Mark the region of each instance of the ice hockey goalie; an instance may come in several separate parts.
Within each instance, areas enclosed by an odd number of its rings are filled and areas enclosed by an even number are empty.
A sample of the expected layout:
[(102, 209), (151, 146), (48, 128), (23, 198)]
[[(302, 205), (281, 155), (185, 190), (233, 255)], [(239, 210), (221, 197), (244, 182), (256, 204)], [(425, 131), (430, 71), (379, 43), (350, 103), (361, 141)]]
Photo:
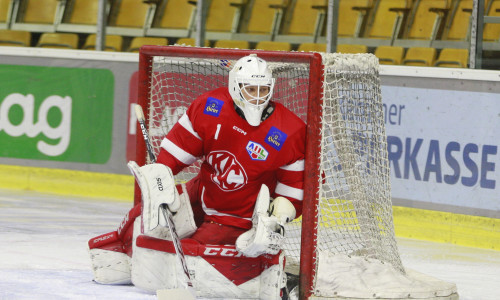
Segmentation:
[[(305, 140), (305, 123), (282, 105), (271, 101), (274, 79), (265, 61), (255, 55), (240, 58), (229, 73), (228, 87), (220, 87), (201, 95), (193, 101), (185, 113), (163, 139), (156, 163), (143, 166), (130, 162), (129, 167), (141, 187), (142, 203), (129, 212), (117, 230), (90, 240), (89, 247), (96, 282), (108, 284), (123, 284), (130, 283), (149, 291), (179, 287), (182, 282), (170, 233), (160, 208), (166, 205), (173, 214), (173, 222), (182, 243), (190, 276), (197, 295), (209, 298), (281, 299), (286, 282), (284, 270), (285, 259), (281, 249), (284, 238), (284, 224), (301, 215), (302, 208)], [(197, 160), (202, 160), (199, 175), (184, 184), (175, 185), (174, 176)]]

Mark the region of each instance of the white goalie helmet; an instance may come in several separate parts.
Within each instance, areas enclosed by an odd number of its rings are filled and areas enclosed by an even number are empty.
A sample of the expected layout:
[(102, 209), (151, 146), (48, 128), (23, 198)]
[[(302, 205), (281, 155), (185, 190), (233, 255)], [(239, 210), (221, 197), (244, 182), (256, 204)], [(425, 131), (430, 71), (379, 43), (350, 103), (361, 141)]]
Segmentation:
[(229, 73), (229, 81), (228, 86), (229, 92), (235, 103), (242, 111), (248, 123), (253, 126), (258, 126), (261, 122), (262, 113), (269, 103), (273, 91), (275, 80), (272, 76), (272, 74), (268, 67), (267, 62), (260, 58), (255, 54), (243, 57), (238, 60), (233, 68)]

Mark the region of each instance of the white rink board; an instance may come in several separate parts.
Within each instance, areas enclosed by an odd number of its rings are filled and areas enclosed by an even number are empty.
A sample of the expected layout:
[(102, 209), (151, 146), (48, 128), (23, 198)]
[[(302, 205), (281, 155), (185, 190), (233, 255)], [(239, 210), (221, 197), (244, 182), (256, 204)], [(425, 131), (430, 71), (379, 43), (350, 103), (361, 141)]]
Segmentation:
[(498, 148), (500, 137), (500, 101), (499, 94), (475, 92), (383, 86), (382, 93), (386, 110), (386, 129), (388, 137), (388, 149), (391, 168), (392, 197), (436, 203), (500, 211), (500, 154)]

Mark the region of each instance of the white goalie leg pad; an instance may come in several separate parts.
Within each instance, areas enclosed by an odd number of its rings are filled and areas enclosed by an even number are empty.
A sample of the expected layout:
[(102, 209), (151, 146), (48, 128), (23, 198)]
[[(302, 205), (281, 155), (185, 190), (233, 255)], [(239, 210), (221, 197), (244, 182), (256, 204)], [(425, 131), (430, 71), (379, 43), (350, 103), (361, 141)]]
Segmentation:
[(238, 237), (236, 241), (236, 249), (248, 257), (256, 257), (263, 254), (277, 254), (280, 250), (284, 242), (283, 229), (279, 224), (277, 216), (271, 215), (270, 217), (268, 212), (270, 201), (269, 190), (267, 186), (263, 184), (258, 195), (252, 218), (252, 228)]
[(94, 281), (101, 284), (131, 284), (130, 265), (130, 259), (127, 254), (103, 249), (95, 248), (97, 249), (90, 249), (89, 252), (91, 259), (92, 266), (94, 277)]
[(175, 181), (172, 172), (169, 167), (162, 164), (151, 164), (140, 167), (133, 161), (130, 161), (127, 165), (136, 179), (141, 190), (143, 205), (143, 221), (144, 231), (147, 232), (154, 229), (159, 225), (166, 225), (166, 221), (161, 217), (160, 206), (166, 203), (172, 212), (178, 211), (180, 207), (180, 202), (179, 195), (175, 186)]
[[(254, 258), (246, 257), (237, 251), (233, 245), (202, 245), (193, 240), (184, 240), (183, 245), (186, 253), (191, 253), (185, 256), (192, 282), (198, 296), (205, 298), (230, 299), (250, 299), (273, 300), (279, 299), (280, 291), (286, 284), (284, 269), (284, 253), (280, 251), (279, 255), (264, 255)], [(159, 240), (142, 234), (137, 240), (136, 246), (132, 260), (132, 281), (138, 287), (152, 292), (165, 289), (170, 290), (184, 288), (182, 270), (178, 263), (172, 242)]]
[(284, 270), (285, 256), (284, 252), (281, 252), (279, 256), (279, 264), (270, 267), (264, 270), (260, 276), (260, 295), (259, 299), (281, 299), (281, 293), (282, 289), (286, 287), (287, 281), (286, 274)]
[[(172, 289), (179, 288), (177, 272), (178, 272), (177, 259), (175, 254), (139, 247), (134, 242), (131, 264), (131, 280), (134, 285), (149, 292), (153, 293), (160, 289)], [(189, 198), (184, 183), (182, 187), (183, 192), (180, 196), (180, 208), (173, 217), (175, 227), (180, 238), (191, 236), (197, 230)], [(172, 240), (169, 229), (162, 226), (158, 226), (153, 230), (144, 235), (166, 240)], [(140, 223), (136, 223), (134, 229), (134, 236), (139, 235), (141, 231)]]
[(123, 243), (118, 236), (117, 230), (94, 238), (89, 241), (88, 248), (92, 269), (94, 276), (94, 281), (101, 284), (131, 284), (130, 273), (130, 261), (129, 257), (125, 252), (123, 248)]
[(205, 257), (194, 257), (188, 256), (188, 265), (193, 267), (193, 284), (196, 288), (198, 295), (203, 298), (214, 299), (248, 299), (271, 300), (281, 299), (280, 295), (281, 289), (286, 286), (286, 278), (283, 270), (284, 254), (280, 254), (278, 264), (270, 263), (270, 260), (260, 262), (250, 261), (253, 258), (231, 257), (226, 257), (228, 261), (218, 261), (218, 264), (225, 264), (238, 270), (239, 273), (244, 273), (250, 269), (249, 266), (253, 266), (252, 269), (257, 269), (262, 270), (260, 274), (252, 278), (242, 282), (237, 278), (228, 277), (228, 274), (223, 274), (220, 270), (225, 268), (218, 268), (217, 264), (210, 261)]
[(175, 254), (139, 247), (134, 243), (133, 253), (131, 261), (131, 282), (137, 287), (152, 293), (156, 293), (157, 290), (164, 289), (173, 289), (178, 288), (177, 283), (177, 271), (176, 266), (177, 262)]

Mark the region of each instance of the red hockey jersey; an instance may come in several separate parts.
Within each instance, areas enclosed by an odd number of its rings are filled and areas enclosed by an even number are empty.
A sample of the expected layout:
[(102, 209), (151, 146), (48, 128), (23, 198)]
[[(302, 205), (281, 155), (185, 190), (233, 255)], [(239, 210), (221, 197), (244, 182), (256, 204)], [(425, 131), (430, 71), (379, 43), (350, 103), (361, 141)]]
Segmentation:
[(267, 184), (273, 197), (280, 196), (288, 198), (294, 205), (297, 211), (297, 217), (301, 214), (302, 205), (305, 143), (305, 125), (303, 121), (279, 103), (274, 103), (274, 112), (258, 126), (251, 126), (237, 113), (228, 90), (224, 87), (205, 93), (197, 98), (162, 141), (158, 162), (169, 166), (174, 174), (203, 157), (200, 173), (199, 200), (208, 220), (219, 223), (244, 228), (251, 228), (251, 220), (257, 196), (262, 184)]

